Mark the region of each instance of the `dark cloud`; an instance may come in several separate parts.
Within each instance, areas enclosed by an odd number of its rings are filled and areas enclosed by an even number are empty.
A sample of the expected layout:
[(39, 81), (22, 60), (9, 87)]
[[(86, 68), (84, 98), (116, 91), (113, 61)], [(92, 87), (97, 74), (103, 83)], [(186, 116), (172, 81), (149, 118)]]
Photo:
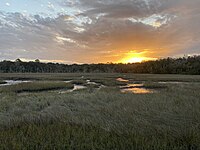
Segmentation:
[[(92, 13), (92, 15), (105, 14), (104, 18), (105, 17), (114, 18), (126, 18), (133, 17), (137, 18), (144, 17), (148, 16), (154, 13), (154, 10), (149, 8), (149, 6), (147, 2), (143, 1), (135, 1), (137, 0), (131, 1), (124, 0), (122, 1), (96, 1), (96, 3), (93, 2), (93, 5), (90, 8), (86, 9), (85, 13), (90, 16)], [(85, 6), (89, 6), (89, 4), (92, 4), (92, 2), (88, 1), (82, 1), (84, 7)]]

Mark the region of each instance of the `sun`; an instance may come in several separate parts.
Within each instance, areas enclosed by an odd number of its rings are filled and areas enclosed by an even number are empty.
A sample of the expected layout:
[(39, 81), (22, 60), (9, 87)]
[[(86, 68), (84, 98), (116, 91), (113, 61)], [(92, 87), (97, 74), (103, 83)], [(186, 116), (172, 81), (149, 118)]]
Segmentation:
[(140, 63), (146, 60), (146, 58), (138, 55), (130, 55), (126, 57), (121, 60), (122, 63)]
[(121, 61), (123, 63), (140, 63), (146, 60), (146, 58), (144, 56), (145, 51), (141, 52), (138, 53), (136, 50), (132, 50), (127, 52), (126, 52), (122, 58)]
[(126, 64), (129, 63), (141, 63), (146, 61), (157, 60), (157, 58), (143, 57), (130, 57), (132, 58), (128, 57), (124, 59), (123, 58), (121, 62)]
[(139, 53), (135, 51), (137, 50), (131, 50), (133, 51), (130, 51), (124, 54), (124, 55), (120, 61), (122, 63), (126, 63), (124, 64), (131, 63), (140, 63), (151, 60), (155, 60), (158, 58), (151, 57), (147, 57), (146, 51), (139, 52)]
[(131, 58), (127, 60), (125, 60), (127, 64), (128, 63), (140, 63), (145, 60), (143, 59), (145, 58), (139, 57), (134, 57), (132, 58)]

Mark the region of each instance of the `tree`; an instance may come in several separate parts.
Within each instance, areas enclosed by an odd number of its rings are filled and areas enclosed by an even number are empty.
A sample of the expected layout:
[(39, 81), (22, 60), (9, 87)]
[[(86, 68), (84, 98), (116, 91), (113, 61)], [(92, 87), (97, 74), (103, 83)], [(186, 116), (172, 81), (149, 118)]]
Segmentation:
[(40, 63), (40, 60), (38, 59), (35, 60), (36, 63)]
[(14, 61), (16, 62), (22, 62), (19, 58)]
[(30, 73), (28, 72), (37, 73), (81, 73), (85, 72), (86, 73), (96, 73), (94, 72), (103, 73), (135, 73), (168, 74), (189, 74), (200, 75), (200, 56), (189, 56), (191, 57), (176, 58), (176, 59), (172, 58), (160, 59), (161, 60), (143, 62), (141, 63), (137, 63), (121, 64), (123, 63), (115, 64), (84, 64), (80, 65), (76, 64), (71, 65), (54, 63), (41, 63), (39, 59), (34, 60), (36, 61), (28, 62), (22, 62), (19, 58), (14, 61), (15, 62), (9, 61), (4, 61), (0, 62), (0, 72), (5, 73), (16, 73), (21, 72), (26, 73), (24, 72)]

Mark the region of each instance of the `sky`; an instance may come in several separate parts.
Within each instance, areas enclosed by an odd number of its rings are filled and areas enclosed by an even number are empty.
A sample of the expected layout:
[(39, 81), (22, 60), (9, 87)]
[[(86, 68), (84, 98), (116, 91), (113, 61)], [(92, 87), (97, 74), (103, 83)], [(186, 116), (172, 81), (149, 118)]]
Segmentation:
[(109, 62), (118, 63), (139, 62), (145, 60), (151, 60), (169, 57), (179, 57), (191, 55), (200, 55), (200, 0), (0, 0), (0, 60), (14, 60), (18, 58), (27, 61), (38, 59), (45, 62), (71, 63), (105, 63)]

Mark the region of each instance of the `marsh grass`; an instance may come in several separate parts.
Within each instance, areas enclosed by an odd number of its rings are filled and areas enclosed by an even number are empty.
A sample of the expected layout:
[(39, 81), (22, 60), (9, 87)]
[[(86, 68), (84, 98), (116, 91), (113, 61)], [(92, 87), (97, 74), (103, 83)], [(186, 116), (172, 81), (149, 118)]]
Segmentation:
[(55, 123), (45, 125), (34, 125), (36, 124), (28, 125), (23, 125), (2, 131), (0, 135), (0, 149), (13, 149), (17, 150), (26, 149), (77, 149), (85, 150), (92, 149), (114, 149), (118, 150), (137, 149), (147, 149), (151, 150), (158, 149), (160, 150), (169, 149), (179, 150), (184, 149), (197, 149), (197, 145), (187, 145), (184, 141), (179, 140), (177, 143), (176, 139), (169, 139), (165, 138), (166, 141), (153, 137), (149, 138), (145, 137), (141, 137), (133, 134), (121, 134), (114, 132), (108, 132), (98, 127), (88, 126), (82, 126), (73, 124)]
[(47, 80), (54, 81), (58, 81), (77, 80), (89, 79), (92, 81), (99, 80), (100, 82), (104, 82), (110, 80), (114, 81), (115, 80), (118, 78), (123, 78), (127, 80), (134, 81), (143, 81), (162, 82), (169, 82), (167, 81), (176, 82), (200, 82), (200, 76), (196, 75), (171, 75), (165, 74), (161, 75), (157, 74), (130, 74), (110, 73), (28, 73), (24, 74), (16, 73), (0, 73), (0, 80), (27, 80), (25, 81), (32, 80), (40, 80), (49, 81)]
[[(104, 83), (110, 82), (106, 88), (96, 89), (90, 85), (86, 89), (70, 93), (62, 94), (44, 91), (37, 93), (33, 92), (26, 95), (20, 95), (15, 92), (0, 92), (0, 149), (121, 149), (148, 149), (152, 150), (157, 149), (169, 149), (185, 150), (192, 149), (196, 150), (200, 149), (200, 96), (200, 84), (192, 79), (192, 82), (187, 84), (164, 84), (168, 89), (152, 94), (145, 94), (121, 93), (118, 84), (115, 80), (117, 75), (110, 75), (106, 76), (94, 76), (87, 77), (92, 81), (104, 81)], [(154, 87), (164, 86), (163, 84), (155, 83), (150, 78), (146, 85)], [(132, 76), (134, 82), (137, 76)]]
[(87, 86), (86, 84), (87, 88), (92, 89), (96, 89), (100, 87), (102, 85), (100, 84), (87, 84)]
[(161, 83), (150, 82), (145, 82), (143, 87), (142, 85), (142, 87), (149, 89), (166, 89), (170, 86), (169, 85), (159, 84)]
[(58, 82), (54, 81), (55, 82), (47, 81), (34, 81), (36, 82), (20, 83), (15, 85), (11, 85), (2, 87), (0, 87), (0, 92), (14, 92), (18, 93), (25, 92), (37, 92), (53, 90), (62, 89), (73, 89), (73, 85), (70, 83), (68, 83), (57, 81)]
[(72, 84), (81, 85), (86, 85), (86, 80), (82, 79), (74, 79), (76, 80), (72, 80), (71, 84), (72, 82)]

